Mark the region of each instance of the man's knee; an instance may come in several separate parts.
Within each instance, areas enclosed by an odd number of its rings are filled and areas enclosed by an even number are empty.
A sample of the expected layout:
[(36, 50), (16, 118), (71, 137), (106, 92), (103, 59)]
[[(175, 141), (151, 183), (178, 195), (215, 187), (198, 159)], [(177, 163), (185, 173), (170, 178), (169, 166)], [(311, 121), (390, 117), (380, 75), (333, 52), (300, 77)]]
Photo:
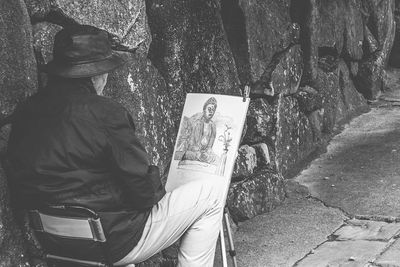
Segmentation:
[(203, 207), (205, 203), (210, 203), (205, 205), (208, 207), (220, 206), (224, 206), (224, 200), (227, 190), (228, 183), (222, 179), (205, 177), (204, 179), (200, 179), (186, 184), (181, 187), (177, 188), (171, 192), (175, 199), (184, 205), (183, 203), (186, 203), (186, 205), (197, 205), (196, 203), (203, 202)]
[(202, 193), (208, 196), (214, 201), (220, 202), (224, 202), (224, 197), (228, 188), (227, 189), (228, 185), (227, 182), (222, 179), (206, 178), (208, 179), (201, 180), (200, 183)]

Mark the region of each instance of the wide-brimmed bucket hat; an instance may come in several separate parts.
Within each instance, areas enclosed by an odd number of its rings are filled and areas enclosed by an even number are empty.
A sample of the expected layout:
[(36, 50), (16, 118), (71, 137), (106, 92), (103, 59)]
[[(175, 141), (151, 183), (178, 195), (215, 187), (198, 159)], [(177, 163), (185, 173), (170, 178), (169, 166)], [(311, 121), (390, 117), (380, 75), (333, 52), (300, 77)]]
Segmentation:
[(108, 33), (93, 26), (85, 25), (79, 25), (63, 29), (56, 34), (54, 42), (53, 55), (53, 60), (44, 66), (43, 70), (48, 73), (59, 76), (71, 78), (75, 78), (90, 77), (106, 73), (124, 64), (124, 60), (111, 49), (111, 45), (108, 39)]

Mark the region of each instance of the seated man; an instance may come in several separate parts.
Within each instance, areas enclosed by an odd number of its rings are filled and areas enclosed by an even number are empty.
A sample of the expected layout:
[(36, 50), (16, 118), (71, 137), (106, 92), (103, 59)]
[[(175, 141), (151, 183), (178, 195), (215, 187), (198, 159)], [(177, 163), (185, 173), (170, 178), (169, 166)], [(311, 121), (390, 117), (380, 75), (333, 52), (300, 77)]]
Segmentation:
[(171, 192), (166, 193), (161, 183), (158, 168), (149, 164), (146, 152), (135, 135), (135, 130), (130, 114), (119, 104), (101, 95), (107, 80), (107, 73), (123, 64), (123, 60), (111, 51), (106, 32), (90, 26), (83, 25), (61, 30), (55, 37), (54, 50), (54, 60), (48, 63), (45, 70), (50, 74), (48, 87), (31, 97), (16, 110), (8, 147), (10, 182), (12, 193), (18, 207), (24, 209), (31, 209), (46, 205), (73, 204), (83, 206), (94, 210), (100, 215), (109, 245), (109, 256), (117, 266), (140, 262), (172, 244), (181, 238), (178, 260), (180, 266), (212, 266), (216, 242), (221, 224), (224, 201), (224, 188), (221, 182), (209, 179), (187, 184)]

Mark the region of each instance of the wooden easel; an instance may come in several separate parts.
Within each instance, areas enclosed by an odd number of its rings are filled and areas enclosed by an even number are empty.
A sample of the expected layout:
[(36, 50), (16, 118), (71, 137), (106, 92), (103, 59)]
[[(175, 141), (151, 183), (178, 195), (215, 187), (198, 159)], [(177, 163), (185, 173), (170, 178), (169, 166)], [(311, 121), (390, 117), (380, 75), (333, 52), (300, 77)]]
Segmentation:
[(227, 267), (228, 266), (227, 259), (225, 239), (224, 232), (224, 224), (226, 229), (229, 245), (229, 249), (228, 251), (232, 259), (233, 265), (235, 267), (237, 267), (236, 252), (234, 246), (233, 237), (230, 225), (228, 211), (227, 207), (225, 207), (224, 210), (223, 218), (223, 222), (221, 225), (220, 238), (221, 252), (223, 267)]
[[(223, 221), (221, 225), (220, 238), (221, 252), (223, 267), (227, 267), (228, 265), (227, 261), (226, 248), (224, 233), (224, 224), (226, 229), (229, 245), (229, 249), (228, 251), (232, 259), (233, 265), (235, 267), (237, 267), (236, 251), (235, 251), (232, 232), (231, 229), (229, 220), (228, 207), (224, 207)], [(250, 86), (246, 85), (244, 89), (243, 96), (243, 101), (244, 103), (248, 97), (249, 99), (250, 93)]]

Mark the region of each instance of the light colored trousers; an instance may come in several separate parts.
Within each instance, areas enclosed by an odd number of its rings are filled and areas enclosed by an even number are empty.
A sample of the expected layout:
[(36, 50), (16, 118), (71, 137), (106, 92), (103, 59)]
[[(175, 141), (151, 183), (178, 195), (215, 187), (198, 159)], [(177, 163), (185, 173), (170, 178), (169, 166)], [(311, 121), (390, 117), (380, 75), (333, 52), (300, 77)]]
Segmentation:
[(136, 247), (126, 256), (114, 265), (120, 266), (142, 262), (158, 252), (170, 246), (182, 237), (179, 250), (178, 259), (178, 267), (212, 267), (213, 265), (216, 243), (221, 226), (226, 190), (226, 183), (221, 180), (205, 178), (201, 180), (183, 185), (168, 193), (153, 207), (150, 215), (146, 223), (142, 237)]

